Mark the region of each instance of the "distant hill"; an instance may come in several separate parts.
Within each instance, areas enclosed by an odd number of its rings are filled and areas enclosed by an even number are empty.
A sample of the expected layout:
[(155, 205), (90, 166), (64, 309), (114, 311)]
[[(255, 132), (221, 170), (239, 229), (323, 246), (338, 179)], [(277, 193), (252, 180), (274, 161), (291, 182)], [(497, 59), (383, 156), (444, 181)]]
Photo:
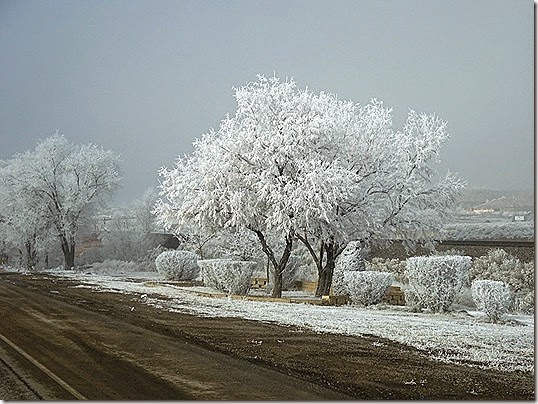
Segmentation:
[(461, 196), (457, 199), (457, 205), (467, 210), (476, 209), (513, 210), (527, 210), (534, 211), (534, 195), (533, 191), (507, 191), (499, 190), (477, 189), (465, 189)]

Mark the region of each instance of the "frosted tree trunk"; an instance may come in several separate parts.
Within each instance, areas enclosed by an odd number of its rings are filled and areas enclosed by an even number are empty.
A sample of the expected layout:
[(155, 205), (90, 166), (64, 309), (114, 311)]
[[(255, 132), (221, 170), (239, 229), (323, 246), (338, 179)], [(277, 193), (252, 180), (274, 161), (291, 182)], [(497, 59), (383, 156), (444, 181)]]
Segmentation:
[(75, 264), (75, 246), (76, 244), (74, 238), (68, 238), (64, 236), (61, 236), (61, 244), (64, 257), (64, 269), (68, 270), (74, 268)]
[(315, 251), (307, 236), (297, 235), (298, 239), (303, 243), (313, 258), (318, 270), (318, 283), (315, 294), (316, 297), (320, 297), (329, 294), (332, 283), (336, 259), (341, 252), (343, 251), (340, 245), (332, 240), (328, 242), (320, 242), (319, 254)]
[(316, 297), (320, 297), (324, 295), (329, 295), (334, 271), (334, 260), (326, 263), (324, 267), (320, 269), (318, 267), (318, 283), (317, 288), (315, 294)]
[(273, 251), (268, 244), (264, 234), (260, 231), (251, 229), (257, 236), (262, 245), (262, 249), (267, 256), (273, 267), (273, 284), (272, 297), (279, 298), (282, 296), (282, 285), (283, 287), (282, 275), (290, 256), (293, 245), (293, 238), (291, 234), (286, 235), (286, 244), (280, 260), (277, 260)]
[(32, 270), (36, 267), (37, 263), (37, 252), (35, 246), (36, 236), (34, 233), (33, 237), (28, 239), (25, 244), (26, 254), (26, 267), (28, 270)]

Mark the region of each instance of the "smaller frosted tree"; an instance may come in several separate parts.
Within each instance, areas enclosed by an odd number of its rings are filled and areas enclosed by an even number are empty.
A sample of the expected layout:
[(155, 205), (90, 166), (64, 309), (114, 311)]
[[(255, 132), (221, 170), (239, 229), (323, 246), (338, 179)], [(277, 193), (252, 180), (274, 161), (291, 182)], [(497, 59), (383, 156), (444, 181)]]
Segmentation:
[(34, 269), (37, 265), (39, 252), (44, 251), (47, 258), (45, 250), (51, 245), (54, 235), (50, 228), (52, 224), (45, 206), (41, 203), (39, 198), (28, 191), (24, 182), (20, 178), (20, 167), (14, 162), (0, 164), (0, 237), (5, 245), (12, 251), (18, 251), (23, 259), (25, 267), (30, 270)]
[(508, 310), (511, 303), (511, 295), (509, 287), (506, 283), (500, 281), (486, 280), (475, 280), (472, 284), (471, 289), (473, 299), (478, 309), (483, 311), (486, 315), (493, 323), (497, 323)]
[(42, 213), (59, 240), (64, 257), (64, 266), (67, 270), (75, 266), (75, 253), (78, 229), (80, 225), (98, 205), (105, 202), (119, 186), (121, 179), (119, 173), (119, 157), (111, 151), (104, 150), (92, 144), (80, 145), (71, 144), (63, 135), (57, 133), (39, 142), (35, 150), (15, 155), (8, 163), (15, 174), (10, 177), (11, 185), (23, 190), (21, 197), (35, 204), (38, 214)]

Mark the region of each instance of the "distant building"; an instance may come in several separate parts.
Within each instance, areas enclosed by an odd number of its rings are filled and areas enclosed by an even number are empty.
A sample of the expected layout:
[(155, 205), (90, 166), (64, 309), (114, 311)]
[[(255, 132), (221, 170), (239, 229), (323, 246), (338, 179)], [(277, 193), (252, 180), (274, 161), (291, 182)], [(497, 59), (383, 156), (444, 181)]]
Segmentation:
[(512, 219), (513, 222), (523, 222), (530, 221), (534, 220), (534, 214), (531, 212), (517, 212), (513, 214)]

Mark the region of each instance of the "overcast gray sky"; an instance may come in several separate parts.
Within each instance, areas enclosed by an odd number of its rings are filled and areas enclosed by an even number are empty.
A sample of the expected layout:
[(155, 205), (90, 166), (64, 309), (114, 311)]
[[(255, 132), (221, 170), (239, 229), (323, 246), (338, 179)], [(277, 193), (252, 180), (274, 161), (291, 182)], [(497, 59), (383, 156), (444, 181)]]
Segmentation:
[(131, 199), (139, 198), (148, 187), (158, 185), (157, 170), (163, 165), (171, 167), (178, 156), (192, 151), (192, 141), (235, 111), (232, 88), (256, 80), (257, 74), (293, 77), (300, 87), (336, 93), (340, 97), (364, 104), (375, 97), (394, 109), (395, 125), (402, 127), (409, 108), (438, 115), (447, 121), (451, 137), (443, 152), (441, 169), (459, 173), (471, 186), (498, 189), (532, 189), (534, 185), (534, 3), (530, 0), (399, 0), (300, 0), (95, 1), (4, 1), (0, 1), (0, 160), (36, 146), (36, 142), (58, 130), (74, 143), (95, 143), (122, 154), (124, 186), (118, 195), (118, 203), (129, 203)]

